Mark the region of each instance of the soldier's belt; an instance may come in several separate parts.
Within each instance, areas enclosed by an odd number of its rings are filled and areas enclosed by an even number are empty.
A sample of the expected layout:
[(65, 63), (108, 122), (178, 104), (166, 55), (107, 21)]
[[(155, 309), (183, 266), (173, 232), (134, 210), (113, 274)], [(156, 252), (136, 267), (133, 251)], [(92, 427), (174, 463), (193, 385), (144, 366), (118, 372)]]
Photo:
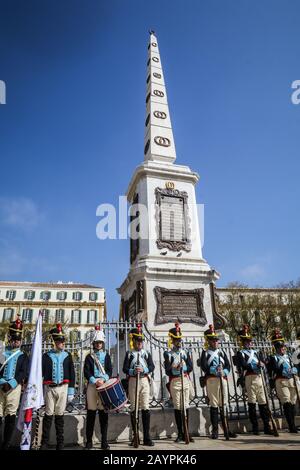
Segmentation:
[(44, 382), (44, 385), (47, 385), (52, 388), (56, 387), (60, 387), (64, 385), (69, 383), (69, 381), (65, 381), (59, 384), (51, 383)]

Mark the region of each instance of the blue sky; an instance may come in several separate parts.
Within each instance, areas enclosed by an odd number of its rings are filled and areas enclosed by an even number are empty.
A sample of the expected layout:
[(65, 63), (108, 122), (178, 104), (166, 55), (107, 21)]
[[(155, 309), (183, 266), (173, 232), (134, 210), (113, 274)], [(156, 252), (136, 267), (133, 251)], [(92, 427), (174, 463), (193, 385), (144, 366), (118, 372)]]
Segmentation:
[(118, 316), (119, 297), (115, 290), (126, 276), (129, 266), (129, 243), (125, 240), (97, 240), (96, 235), (96, 206), (105, 202), (116, 204), (120, 195), (124, 194), (134, 169), (143, 159), (146, 66), (148, 29), (153, 28), (157, 33), (166, 82), (177, 153), (177, 163), (188, 165), (201, 175), (197, 190), (198, 203), (205, 203), (205, 234), (204, 257), (222, 275), (219, 286), (237, 280), (253, 285), (270, 286), (299, 277), (299, 141), (300, 107), (291, 103), (291, 83), (300, 78), (299, 55), (299, 25), (300, 5), (298, 1), (260, 0), (165, 0), (31, 1), (0, 0), (0, 77), (7, 85), (7, 104), (0, 107), (0, 279), (41, 281), (58, 280), (89, 282), (106, 287), (109, 316)]

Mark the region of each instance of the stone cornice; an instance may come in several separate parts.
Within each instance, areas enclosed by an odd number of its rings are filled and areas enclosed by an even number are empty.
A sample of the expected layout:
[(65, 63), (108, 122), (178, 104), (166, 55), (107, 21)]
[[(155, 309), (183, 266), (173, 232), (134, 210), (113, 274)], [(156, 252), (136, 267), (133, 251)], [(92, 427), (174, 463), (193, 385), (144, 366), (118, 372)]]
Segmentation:
[(157, 178), (161, 177), (165, 179), (171, 179), (175, 181), (186, 182), (190, 182), (195, 185), (199, 181), (199, 177), (198, 173), (191, 171), (189, 167), (174, 164), (166, 165), (153, 164), (152, 162), (147, 162), (137, 167), (129, 184), (126, 194), (127, 198), (129, 202), (132, 200), (135, 190), (137, 184), (140, 179), (145, 176), (151, 176)]

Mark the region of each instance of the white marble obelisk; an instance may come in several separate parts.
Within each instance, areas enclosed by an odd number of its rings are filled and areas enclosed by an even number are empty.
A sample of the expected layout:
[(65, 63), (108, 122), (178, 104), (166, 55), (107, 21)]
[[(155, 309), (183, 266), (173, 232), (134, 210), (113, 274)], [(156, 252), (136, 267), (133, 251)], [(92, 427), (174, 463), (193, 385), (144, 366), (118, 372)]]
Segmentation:
[[(126, 278), (118, 290), (121, 295), (123, 319), (145, 319), (150, 330), (158, 336), (165, 336), (167, 331), (178, 318), (181, 323), (186, 336), (195, 336), (201, 334), (213, 320), (212, 286), (214, 282), (219, 276), (202, 257), (198, 213), (195, 194), (195, 187), (200, 177), (188, 167), (175, 164), (176, 152), (160, 55), (156, 35), (151, 31), (148, 49), (144, 162), (135, 171), (128, 187), (127, 194), (128, 201), (134, 208), (137, 203), (147, 208), (147, 216), (142, 217), (142, 210), (140, 210), (138, 220), (140, 239), (131, 240), (130, 269)], [(133, 209), (132, 219), (138, 215)]]

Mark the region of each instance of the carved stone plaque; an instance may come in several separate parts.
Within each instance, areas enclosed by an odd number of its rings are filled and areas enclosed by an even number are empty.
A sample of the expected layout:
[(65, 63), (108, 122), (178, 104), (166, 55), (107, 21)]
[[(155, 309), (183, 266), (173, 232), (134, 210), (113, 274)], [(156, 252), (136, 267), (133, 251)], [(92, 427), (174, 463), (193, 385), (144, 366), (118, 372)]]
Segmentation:
[(174, 289), (168, 289), (156, 286), (154, 289), (157, 305), (156, 317), (155, 320), (156, 324), (168, 323), (169, 322), (174, 322), (178, 320), (181, 322), (190, 322), (202, 325), (206, 325), (207, 321), (203, 305), (204, 289), (202, 288), (190, 290)]
[(156, 208), (157, 230), (158, 239), (156, 243), (159, 249), (163, 248), (167, 248), (172, 251), (178, 251), (183, 250), (187, 252), (191, 251), (190, 232), (190, 219), (188, 215), (188, 207), (187, 200), (188, 196), (186, 192), (168, 188), (156, 188)]

